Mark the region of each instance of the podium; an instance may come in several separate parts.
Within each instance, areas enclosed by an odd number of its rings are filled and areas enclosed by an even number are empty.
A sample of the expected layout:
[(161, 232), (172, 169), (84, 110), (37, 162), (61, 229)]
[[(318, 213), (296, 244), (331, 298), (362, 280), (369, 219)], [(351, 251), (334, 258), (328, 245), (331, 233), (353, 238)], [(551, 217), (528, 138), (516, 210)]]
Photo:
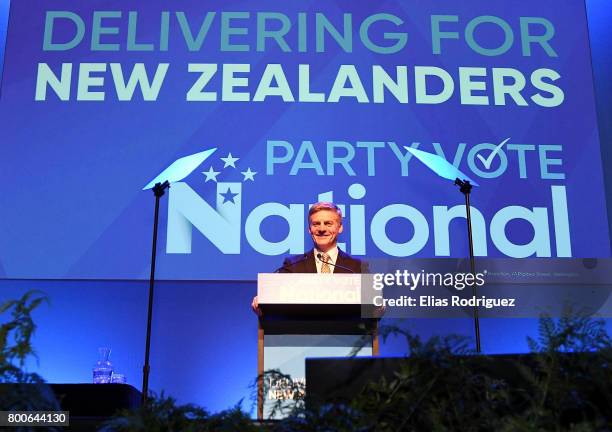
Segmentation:
[(362, 284), (372, 279), (370, 274), (336, 274), (276, 273), (258, 275), (258, 302), (263, 313), (258, 322), (258, 404), (257, 415), (259, 420), (269, 419), (267, 407), (271, 400), (284, 399), (282, 389), (270, 382), (268, 392), (264, 392), (264, 372), (273, 369), (279, 369), (282, 374), (290, 375), (294, 383), (305, 384), (305, 357), (345, 357), (366, 337), (366, 343), (356, 355), (378, 356), (379, 352), (378, 329), (378, 319), (364, 317), (373, 316), (371, 300), (362, 295)]

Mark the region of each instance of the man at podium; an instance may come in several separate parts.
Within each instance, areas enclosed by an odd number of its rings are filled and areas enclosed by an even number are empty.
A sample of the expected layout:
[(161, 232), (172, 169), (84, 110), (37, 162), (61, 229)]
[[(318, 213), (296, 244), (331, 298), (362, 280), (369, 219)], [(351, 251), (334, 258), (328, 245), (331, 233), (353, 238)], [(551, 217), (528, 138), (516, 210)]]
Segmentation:
[[(343, 232), (342, 211), (336, 204), (329, 202), (319, 202), (310, 207), (308, 218), (308, 231), (314, 243), (314, 248), (303, 254), (286, 258), (280, 268), (275, 272), (284, 273), (363, 273), (367, 272), (367, 266), (360, 260), (352, 257), (337, 247), (338, 235)], [(258, 300), (256, 295), (252, 302), (253, 311), (260, 316), (261, 312), (258, 306)]]

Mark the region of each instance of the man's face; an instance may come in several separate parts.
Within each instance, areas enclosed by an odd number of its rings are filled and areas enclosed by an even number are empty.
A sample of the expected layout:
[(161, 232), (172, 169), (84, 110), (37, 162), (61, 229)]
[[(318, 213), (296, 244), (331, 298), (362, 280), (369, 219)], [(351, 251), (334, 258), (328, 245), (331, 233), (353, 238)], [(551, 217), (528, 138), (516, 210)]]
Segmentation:
[(322, 252), (326, 252), (336, 246), (338, 235), (344, 230), (340, 220), (340, 216), (333, 210), (321, 210), (309, 216), (309, 231), (314, 242), (318, 250)]

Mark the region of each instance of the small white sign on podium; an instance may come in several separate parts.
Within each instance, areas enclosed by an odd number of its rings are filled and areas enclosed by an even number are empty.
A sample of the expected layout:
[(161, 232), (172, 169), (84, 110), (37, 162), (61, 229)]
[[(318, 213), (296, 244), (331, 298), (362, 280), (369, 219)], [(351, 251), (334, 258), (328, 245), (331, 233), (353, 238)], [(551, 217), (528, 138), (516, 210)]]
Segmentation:
[(260, 304), (330, 304), (361, 305), (361, 288), (362, 274), (306, 274), (288, 273), (286, 274), (258, 274), (258, 299)]

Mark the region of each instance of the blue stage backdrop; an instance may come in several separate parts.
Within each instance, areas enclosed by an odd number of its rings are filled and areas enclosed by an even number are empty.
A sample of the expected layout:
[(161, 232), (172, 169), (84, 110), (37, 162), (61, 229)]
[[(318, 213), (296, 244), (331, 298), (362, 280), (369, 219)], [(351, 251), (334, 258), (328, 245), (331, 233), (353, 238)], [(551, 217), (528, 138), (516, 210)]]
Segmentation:
[(0, 0), (0, 85), (1, 81), (4, 59), (4, 54), (6, 37), (6, 33), (8, 21), (9, 4), (9, 0)]
[(274, 270), (285, 254), (302, 252), (310, 246), (304, 231), (309, 204), (322, 199), (342, 203), (347, 218), (342, 247), (351, 254), (364, 257), (461, 256), (467, 253), (463, 199), (457, 188), (411, 157), (405, 146), (441, 155), (480, 185), (473, 192), (476, 255), (497, 257), (608, 257), (610, 248), (584, 0), (493, 1), (283, 2), (266, 1), (207, 3), (196, 1), (66, 1), (12, 2), (7, 38), (0, 105), (2, 140), (0, 255), (0, 274), (7, 278), (98, 279), (143, 279), (148, 275), (153, 193), (140, 189), (178, 158), (214, 148), (215, 152), (183, 180), (173, 185), (162, 201), (158, 276), (170, 280), (254, 280), (257, 272)]

